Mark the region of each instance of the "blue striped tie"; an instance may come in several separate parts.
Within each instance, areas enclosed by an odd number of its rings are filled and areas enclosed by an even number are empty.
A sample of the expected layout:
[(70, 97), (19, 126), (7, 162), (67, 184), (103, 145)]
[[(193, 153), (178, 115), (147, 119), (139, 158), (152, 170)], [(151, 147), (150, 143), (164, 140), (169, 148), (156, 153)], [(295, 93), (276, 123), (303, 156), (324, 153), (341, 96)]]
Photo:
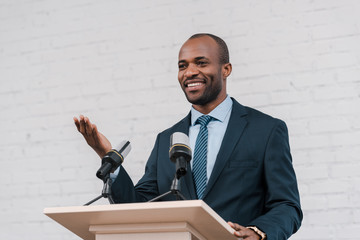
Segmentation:
[(207, 156), (208, 134), (207, 124), (213, 119), (212, 117), (207, 115), (203, 115), (197, 119), (196, 124), (200, 124), (200, 130), (196, 140), (194, 153), (193, 166), (193, 176), (195, 183), (198, 199), (202, 199), (204, 191), (206, 187), (207, 181)]

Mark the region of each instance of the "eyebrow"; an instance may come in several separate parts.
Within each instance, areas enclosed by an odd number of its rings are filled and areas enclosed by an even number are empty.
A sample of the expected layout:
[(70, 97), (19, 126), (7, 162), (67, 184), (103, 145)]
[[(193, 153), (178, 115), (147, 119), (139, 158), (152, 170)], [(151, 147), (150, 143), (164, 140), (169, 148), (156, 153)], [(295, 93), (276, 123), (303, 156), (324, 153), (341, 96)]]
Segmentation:
[(208, 59), (204, 56), (198, 56), (200, 57), (196, 57), (195, 60), (206, 59)]
[[(209, 59), (204, 56), (198, 56), (200, 57), (196, 57), (195, 60), (197, 61), (203, 59)], [(178, 64), (186, 62), (186, 60), (180, 60), (179, 59)]]

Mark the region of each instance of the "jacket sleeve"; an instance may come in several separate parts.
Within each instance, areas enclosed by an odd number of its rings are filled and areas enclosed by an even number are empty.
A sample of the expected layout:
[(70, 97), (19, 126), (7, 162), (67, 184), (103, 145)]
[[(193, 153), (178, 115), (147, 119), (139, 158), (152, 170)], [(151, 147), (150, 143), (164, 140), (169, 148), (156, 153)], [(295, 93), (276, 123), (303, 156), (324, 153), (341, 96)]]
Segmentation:
[(157, 163), (159, 143), (159, 136), (158, 134), (155, 145), (147, 162), (145, 169), (145, 173), (136, 186), (135, 187), (131, 179), (124, 168), (121, 166), (119, 173), (112, 186), (112, 194), (113, 198), (116, 203), (122, 203), (143, 202), (147, 201), (159, 195), (158, 191), (157, 182)]
[(267, 239), (270, 240), (287, 239), (299, 229), (303, 217), (300, 205), (300, 201), (296, 177), (293, 167), (288, 137), (288, 133), (286, 125), (284, 122), (279, 120), (277, 124), (274, 127), (267, 143), (264, 159), (264, 179), (266, 188), (265, 205), (265, 214), (253, 220), (249, 225), (250, 226), (254, 225), (267, 234)]

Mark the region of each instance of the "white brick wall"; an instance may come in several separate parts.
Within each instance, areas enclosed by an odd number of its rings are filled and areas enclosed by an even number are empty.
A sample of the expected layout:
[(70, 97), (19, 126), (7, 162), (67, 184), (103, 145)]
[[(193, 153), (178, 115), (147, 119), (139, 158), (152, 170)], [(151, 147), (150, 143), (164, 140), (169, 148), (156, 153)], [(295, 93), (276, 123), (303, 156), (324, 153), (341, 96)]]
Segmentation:
[[(228, 92), (243, 103), (285, 120), (288, 125), (295, 169), (297, 173), (304, 215), (303, 227), (291, 239), (357, 239), (360, 233), (360, 61), (360, 2), (355, 0), (296, 0), (190, 1), (145, 0), (139, 1), (110, 1), (76, 0), (72, 1), (0, 0), (0, 229), (0, 239), (45, 239), (52, 240), (79, 239), (42, 214), (43, 207), (80, 205), (100, 194), (102, 183), (94, 177), (100, 161), (75, 129), (71, 118), (81, 113), (88, 115), (114, 144), (125, 139), (132, 141), (133, 150), (124, 163), (135, 182), (139, 179), (158, 132), (174, 123), (188, 112), (189, 107), (177, 83), (177, 54), (182, 43), (192, 34), (198, 32), (211, 32), (224, 38), (228, 43), (234, 70), (230, 78)], [(107, 204), (105, 199), (96, 204)]]

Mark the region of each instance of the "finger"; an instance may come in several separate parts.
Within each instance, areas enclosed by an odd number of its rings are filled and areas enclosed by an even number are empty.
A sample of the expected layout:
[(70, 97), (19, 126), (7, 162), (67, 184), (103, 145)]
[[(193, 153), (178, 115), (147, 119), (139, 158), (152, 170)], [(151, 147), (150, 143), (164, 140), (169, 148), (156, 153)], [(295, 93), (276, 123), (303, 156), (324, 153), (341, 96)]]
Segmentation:
[(229, 226), (235, 230), (234, 233), (235, 236), (240, 237), (239, 234), (241, 233), (237, 232), (237, 231), (234, 223), (230, 221), (227, 222)]
[(234, 232), (234, 235), (240, 238), (247, 239), (248, 236), (249, 238), (249, 235), (246, 230), (245, 228), (245, 230), (241, 230), (237, 231)]
[(235, 231), (234, 234), (236, 237), (241, 238), (242, 236), (240, 232), (239, 231)]
[(85, 130), (87, 135), (92, 135), (93, 130), (92, 128), (92, 124), (89, 119), (90, 118), (85, 117), (84, 119), (85, 125)]
[(78, 131), (80, 131), (80, 124), (79, 120), (75, 117), (73, 117), (73, 119)]
[(236, 229), (235, 228), (235, 224), (234, 223), (229, 221), (228, 223), (235, 231)]
[(236, 223), (233, 223), (234, 227), (235, 230), (239, 231), (247, 228), (245, 228), (245, 227), (240, 225)]
[(243, 226), (236, 223), (230, 222), (229, 220), (228, 224), (235, 230), (234, 234), (235, 236), (241, 238), (239, 237), (243, 238), (249, 236), (246, 233), (247, 228), (246, 228)]
[(84, 116), (82, 115), (80, 115), (79, 119), (80, 117), (80, 125), (79, 123), (80, 127), (80, 131), (79, 129), (80, 133), (84, 134), (83, 135), (87, 132), (85, 132), (85, 123)]

